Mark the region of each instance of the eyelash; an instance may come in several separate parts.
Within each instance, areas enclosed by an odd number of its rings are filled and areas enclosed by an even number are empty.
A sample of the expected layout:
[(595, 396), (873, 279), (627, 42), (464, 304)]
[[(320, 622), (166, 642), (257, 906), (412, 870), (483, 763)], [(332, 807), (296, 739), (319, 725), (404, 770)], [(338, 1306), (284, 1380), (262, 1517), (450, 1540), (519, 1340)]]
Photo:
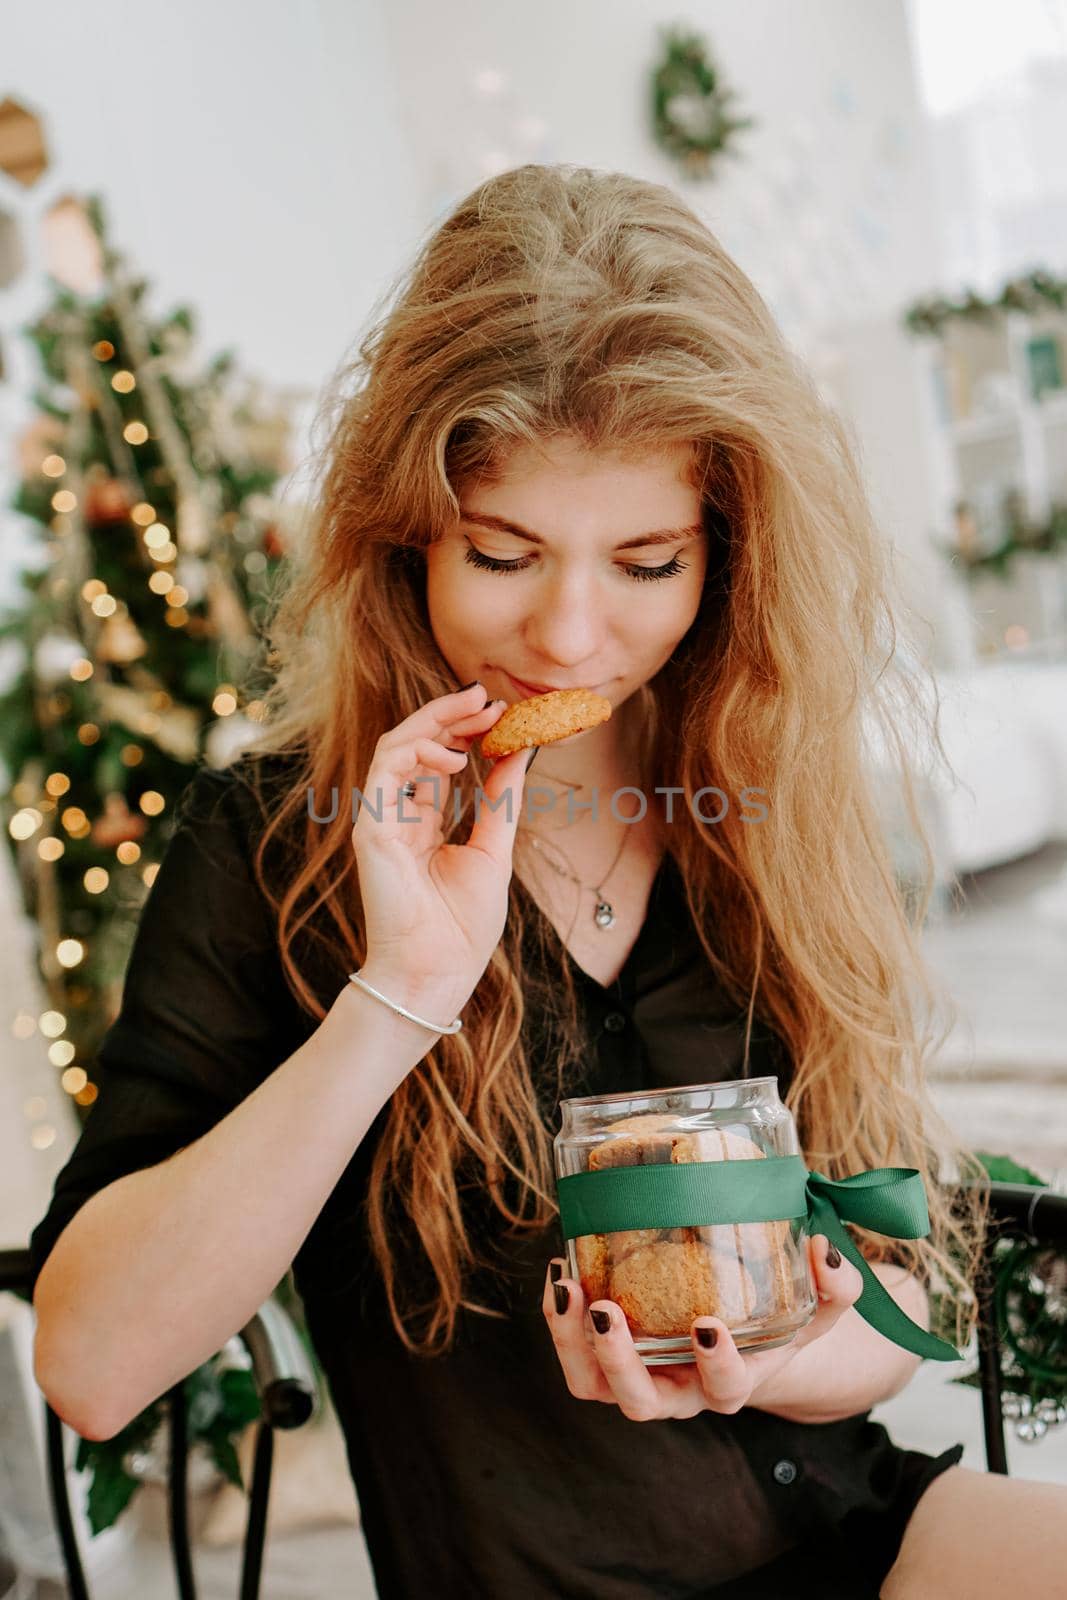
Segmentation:
[[(464, 553), (465, 561), (482, 570), (504, 573), (511, 573), (524, 570), (532, 558), (528, 557), (515, 561), (505, 562), (487, 556), (469, 544)], [(635, 581), (654, 581), (674, 576), (686, 570), (688, 564), (676, 556), (662, 566), (652, 568), (623, 564), (622, 569)]]

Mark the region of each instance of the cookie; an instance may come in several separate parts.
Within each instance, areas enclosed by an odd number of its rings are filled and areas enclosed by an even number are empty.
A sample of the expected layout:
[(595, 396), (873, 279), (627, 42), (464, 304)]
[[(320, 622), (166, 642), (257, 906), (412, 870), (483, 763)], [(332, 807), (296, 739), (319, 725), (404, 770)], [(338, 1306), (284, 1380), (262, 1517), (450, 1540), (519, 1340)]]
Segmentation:
[(729, 1325), (740, 1325), (750, 1320), (756, 1306), (756, 1288), (750, 1274), (735, 1257), (709, 1250), (694, 1239), (647, 1245), (633, 1251), (615, 1266), (611, 1275), (612, 1299), (621, 1307), (634, 1337), (657, 1338), (688, 1338), (694, 1318), (713, 1314)]
[(574, 689), (549, 692), (518, 701), (507, 707), (496, 722), (480, 740), (482, 756), (499, 758), (528, 747), (544, 745), (598, 725), (611, 717), (612, 707), (608, 699), (590, 690)]

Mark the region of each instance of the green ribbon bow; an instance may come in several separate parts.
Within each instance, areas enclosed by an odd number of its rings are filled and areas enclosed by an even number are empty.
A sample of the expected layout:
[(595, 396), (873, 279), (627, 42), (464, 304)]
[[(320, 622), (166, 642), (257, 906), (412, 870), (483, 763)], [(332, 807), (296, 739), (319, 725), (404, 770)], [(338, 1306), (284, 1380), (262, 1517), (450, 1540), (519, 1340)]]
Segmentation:
[(564, 1238), (637, 1229), (714, 1226), (720, 1224), (805, 1219), (808, 1234), (825, 1233), (862, 1274), (865, 1286), (854, 1308), (883, 1336), (927, 1360), (961, 1360), (961, 1355), (952, 1345), (919, 1326), (901, 1309), (876, 1276), (842, 1225), (846, 1221), (895, 1238), (918, 1238), (931, 1231), (922, 1174), (911, 1168), (870, 1169), (836, 1181), (807, 1168), (801, 1155), (761, 1159), (654, 1164), (603, 1168), (557, 1178), (561, 1225)]

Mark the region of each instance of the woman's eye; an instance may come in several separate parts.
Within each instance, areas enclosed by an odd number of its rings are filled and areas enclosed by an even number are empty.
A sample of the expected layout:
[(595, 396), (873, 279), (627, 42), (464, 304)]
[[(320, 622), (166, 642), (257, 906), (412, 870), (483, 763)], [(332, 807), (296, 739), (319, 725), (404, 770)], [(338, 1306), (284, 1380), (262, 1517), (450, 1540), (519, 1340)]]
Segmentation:
[[(528, 567), (534, 558), (528, 557), (512, 561), (503, 561), (490, 557), (468, 544), (464, 554), (465, 561), (482, 570), (503, 573), (522, 571)], [(688, 563), (682, 562), (677, 556), (659, 567), (647, 567), (623, 564), (620, 569), (633, 579), (640, 581), (656, 580), (673, 576), (686, 570)]]

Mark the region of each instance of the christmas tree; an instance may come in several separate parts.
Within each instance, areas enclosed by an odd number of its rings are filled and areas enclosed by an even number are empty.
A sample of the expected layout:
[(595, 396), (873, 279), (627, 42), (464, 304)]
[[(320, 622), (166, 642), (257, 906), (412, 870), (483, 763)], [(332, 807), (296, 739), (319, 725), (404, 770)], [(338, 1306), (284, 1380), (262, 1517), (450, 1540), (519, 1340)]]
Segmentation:
[(85, 202), (83, 247), (94, 253), (96, 287), (90, 294), (50, 277), (48, 309), (27, 329), (42, 371), (33, 399), (36, 415), (19, 443), (20, 481), (12, 503), (38, 548), (21, 579), (24, 594), (0, 621), (0, 635), (20, 664), (0, 699), (0, 748), (10, 783), (6, 821), (27, 909), (39, 929), (38, 955), (48, 1009), (38, 1020), (65, 1089), (82, 1108), (92, 1104), (97, 1092), (88, 1069), (119, 1004), (122, 979), (139, 914), (171, 830), (175, 803), (200, 764), (222, 765), (254, 731), (269, 668), (263, 629), (282, 552), (281, 509), (270, 493), (288, 467), (286, 409), (237, 376), (231, 351), (204, 365), (196, 360), (194, 317), (184, 306), (155, 321), (146, 308), (146, 283), (133, 277), (108, 240), (101, 201)]

